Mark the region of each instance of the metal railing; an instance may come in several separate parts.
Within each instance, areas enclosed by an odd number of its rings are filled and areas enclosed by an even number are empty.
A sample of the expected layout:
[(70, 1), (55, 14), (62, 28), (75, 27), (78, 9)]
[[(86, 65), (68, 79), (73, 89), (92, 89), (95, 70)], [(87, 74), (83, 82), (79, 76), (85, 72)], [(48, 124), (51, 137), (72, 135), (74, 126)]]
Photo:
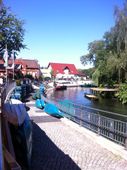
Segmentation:
[(63, 113), (64, 111), (64, 116), (71, 120), (88, 129), (95, 132), (99, 135), (101, 135), (121, 145), (125, 146), (126, 149), (127, 147), (127, 115), (123, 115), (116, 113), (106, 111), (98, 109), (88, 107), (80, 105), (75, 104), (66, 100), (55, 100), (57, 99), (50, 100), (46, 98), (43, 97), (43, 99), (47, 102), (54, 103)]

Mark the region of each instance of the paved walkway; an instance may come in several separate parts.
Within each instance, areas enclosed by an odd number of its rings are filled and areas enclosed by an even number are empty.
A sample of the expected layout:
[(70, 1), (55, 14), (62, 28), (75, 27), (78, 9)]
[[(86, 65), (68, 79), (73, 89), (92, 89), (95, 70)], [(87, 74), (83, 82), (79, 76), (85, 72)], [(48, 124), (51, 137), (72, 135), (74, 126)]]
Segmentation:
[(110, 152), (106, 149), (102, 147), (93, 140), (74, 129), (69, 126), (62, 121), (48, 115), (41, 110), (34, 107), (34, 102), (30, 102), (26, 105), (31, 108), (28, 112), (30, 116), (33, 121), (33, 146), (32, 165), (31, 170), (127, 170), (127, 161), (122, 158), (119, 156), (117, 156)]

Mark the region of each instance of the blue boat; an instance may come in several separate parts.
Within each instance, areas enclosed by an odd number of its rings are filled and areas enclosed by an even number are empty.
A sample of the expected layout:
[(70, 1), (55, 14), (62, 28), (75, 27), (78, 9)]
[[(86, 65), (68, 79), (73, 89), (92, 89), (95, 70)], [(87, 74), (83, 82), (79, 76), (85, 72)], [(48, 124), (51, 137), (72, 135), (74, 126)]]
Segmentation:
[(60, 111), (54, 104), (48, 103), (47, 103), (44, 108), (44, 111), (49, 114), (53, 116), (58, 118), (62, 118), (63, 117), (63, 113), (61, 112)]
[(18, 92), (14, 92), (16, 93), (12, 93), (11, 98), (14, 99), (21, 100), (21, 94)]
[(22, 98), (22, 91), (21, 86), (16, 86), (16, 87), (12, 93), (11, 96), (12, 100), (13, 99), (21, 100)]
[(42, 95), (44, 93), (44, 89), (45, 89), (42, 83), (39, 88), (39, 91)]
[(45, 105), (45, 104), (44, 100), (40, 99), (37, 99), (35, 103), (35, 106), (38, 108), (43, 109)]

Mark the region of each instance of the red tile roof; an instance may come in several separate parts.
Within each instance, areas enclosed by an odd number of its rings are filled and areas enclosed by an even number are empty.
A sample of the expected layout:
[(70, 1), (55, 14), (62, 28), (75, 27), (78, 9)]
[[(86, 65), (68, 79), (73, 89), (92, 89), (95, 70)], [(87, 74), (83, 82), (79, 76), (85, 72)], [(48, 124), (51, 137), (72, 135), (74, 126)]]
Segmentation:
[[(32, 60), (24, 59), (18, 58), (20, 59), (15, 59), (15, 64), (19, 64), (23, 65), (23, 66), (28, 68), (29, 69), (34, 68), (35, 69), (39, 69), (40, 67), (40, 65), (39, 65), (37, 60)], [(12, 64), (13, 63), (12, 59), (9, 59), (8, 62), (8, 64)], [(4, 60), (2, 59), (0, 59), (0, 64), (4, 64)]]
[(70, 71), (70, 75), (71, 74), (77, 75), (78, 73), (78, 72), (74, 64), (70, 64), (60, 63), (54, 63), (50, 62), (48, 66), (49, 67), (50, 65), (53, 71), (53, 74), (56, 75), (58, 73), (64, 74), (64, 71), (67, 67)]
[[(0, 59), (0, 64), (4, 64), (6, 62), (2, 59)], [(12, 59), (9, 59), (8, 62), (8, 64), (12, 64), (13, 60), (12, 62)]]
[(15, 62), (17, 64), (22, 64), (25, 68), (26, 66), (28, 70), (30, 68), (31, 69), (32, 68), (37, 69), (41, 68), (40, 67), (37, 60), (33, 60), (23, 59), (16, 59)]

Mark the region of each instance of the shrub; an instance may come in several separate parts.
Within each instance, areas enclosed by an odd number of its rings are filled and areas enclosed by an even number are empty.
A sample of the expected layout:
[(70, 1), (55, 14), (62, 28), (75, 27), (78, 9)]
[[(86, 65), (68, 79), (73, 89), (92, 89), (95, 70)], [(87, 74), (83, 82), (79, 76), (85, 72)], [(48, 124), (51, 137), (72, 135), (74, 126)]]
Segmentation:
[(118, 98), (122, 103), (123, 104), (127, 103), (127, 84), (121, 84), (119, 88), (119, 91), (116, 95)]

